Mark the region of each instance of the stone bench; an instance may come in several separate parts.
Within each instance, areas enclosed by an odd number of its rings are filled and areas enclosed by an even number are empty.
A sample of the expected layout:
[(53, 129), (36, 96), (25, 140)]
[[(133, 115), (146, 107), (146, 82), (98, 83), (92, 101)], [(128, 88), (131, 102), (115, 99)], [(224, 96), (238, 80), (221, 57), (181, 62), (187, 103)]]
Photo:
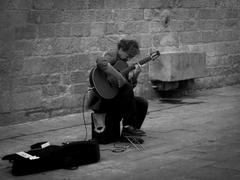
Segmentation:
[(168, 53), (166, 54), (161, 54), (161, 55), (158, 59), (154, 61), (149, 64), (149, 78), (152, 83), (160, 90), (164, 90), (175, 89), (178, 87), (180, 81), (191, 80), (197, 78), (204, 77), (206, 74), (206, 54), (204, 53)]

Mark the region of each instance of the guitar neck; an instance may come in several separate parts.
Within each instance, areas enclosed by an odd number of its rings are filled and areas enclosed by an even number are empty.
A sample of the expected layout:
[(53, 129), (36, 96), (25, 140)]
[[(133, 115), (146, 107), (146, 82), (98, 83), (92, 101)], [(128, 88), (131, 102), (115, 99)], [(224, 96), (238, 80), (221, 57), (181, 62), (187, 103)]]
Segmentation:
[(138, 64), (142, 65), (150, 61), (151, 60), (153, 59), (151, 57), (147, 57), (143, 59), (138, 62), (139, 63), (134, 63), (134, 64), (128, 67), (122, 71), (121, 70), (121, 74), (125, 76), (126, 75), (131, 71), (135, 69), (135, 65)]

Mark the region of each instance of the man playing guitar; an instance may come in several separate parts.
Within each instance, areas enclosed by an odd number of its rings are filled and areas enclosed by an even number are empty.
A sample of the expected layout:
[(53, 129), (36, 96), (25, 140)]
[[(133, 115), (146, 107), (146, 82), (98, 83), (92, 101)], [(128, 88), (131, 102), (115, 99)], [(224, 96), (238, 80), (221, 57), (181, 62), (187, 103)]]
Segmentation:
[(109, 118), (118, 123), (122, 120), (122, 126), (123, 124), (122, 132), (122, 136), (141, 136), (146, 134), (141, 128), (142, 125), (148, 110), (148, 101), (142, 97), (135, 96), (133, 90), (137, 83), (137, 79), (141, 71), (141, 64), (136, 64), (134, 69), (128, 73), (124, 75), (119, 72), (122, 68), (125, 68), (129, 66), (127, 62), (140, 53), (139, 47), (138, 43), (134, 40), (129, 40), (123, 39), (119, 41), (116, 52), (108, 52), (102, 57), (98, 57), (96, 62), (97, 64), (97, 68), (101, 70), (106, 76), (106, 78), (110, 86), (118, 88), (118, 94), (109, 100), (98, 95), (95, 96), (95, 100), (89, 102), (90, 108), (96, 113), (106, 113)]

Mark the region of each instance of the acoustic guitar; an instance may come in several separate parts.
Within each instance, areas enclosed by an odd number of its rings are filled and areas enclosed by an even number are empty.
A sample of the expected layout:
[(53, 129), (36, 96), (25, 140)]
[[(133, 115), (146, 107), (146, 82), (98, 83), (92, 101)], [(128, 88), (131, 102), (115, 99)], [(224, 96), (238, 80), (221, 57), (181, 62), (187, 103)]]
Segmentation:
[[(96, 91), (102, 98), (107, 99), (111, 99), (115, 97), (118, 94), (119, 88), (113, 86), (108, 82), (106, 73), (103, 72), (100, 68), (96, 67), (95, 67), (91, 70), (90, 75), (90, 82), (94, 87), (94, 88)], [(118, 61), (113, 67), (119, 71), (124, 77), (127, 77), (128, 73), (133, 70), (135, 69), (135, 65), (138, 64), (142, 65), (152, 60), (152, 61), (156, 59), (160, 56), (160, 52), (158, 51), (151, 53), (149, 56), (143, 59), (138, 62), (133, 64), (130, 66), (126, 65), (128, 64), (122, 61)]]

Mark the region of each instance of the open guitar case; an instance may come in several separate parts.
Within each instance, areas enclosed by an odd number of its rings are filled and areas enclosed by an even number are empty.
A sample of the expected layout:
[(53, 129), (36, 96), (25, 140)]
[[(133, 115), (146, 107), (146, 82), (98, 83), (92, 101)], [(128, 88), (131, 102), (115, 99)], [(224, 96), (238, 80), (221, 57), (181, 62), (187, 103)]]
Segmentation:
[(96, 141), (92, 140), (86, 141), (75, 141), (67, 143), (63, 143), (62, 145), (50, 145), (49, 142), (42, 142), (34, 144), (31, 146), (30, 150), (26, 151), (18, 152), (13, 154), (9, 154), (3, 157), (2, 160), (8, 160), (12, 165), (11, 171), (13, 175), (17, 176), (38, 173), (51, 170), (58, 169), (75, 169), (79, 166), (98, 162), (100, 159), (100, 154), (99, 145)]

